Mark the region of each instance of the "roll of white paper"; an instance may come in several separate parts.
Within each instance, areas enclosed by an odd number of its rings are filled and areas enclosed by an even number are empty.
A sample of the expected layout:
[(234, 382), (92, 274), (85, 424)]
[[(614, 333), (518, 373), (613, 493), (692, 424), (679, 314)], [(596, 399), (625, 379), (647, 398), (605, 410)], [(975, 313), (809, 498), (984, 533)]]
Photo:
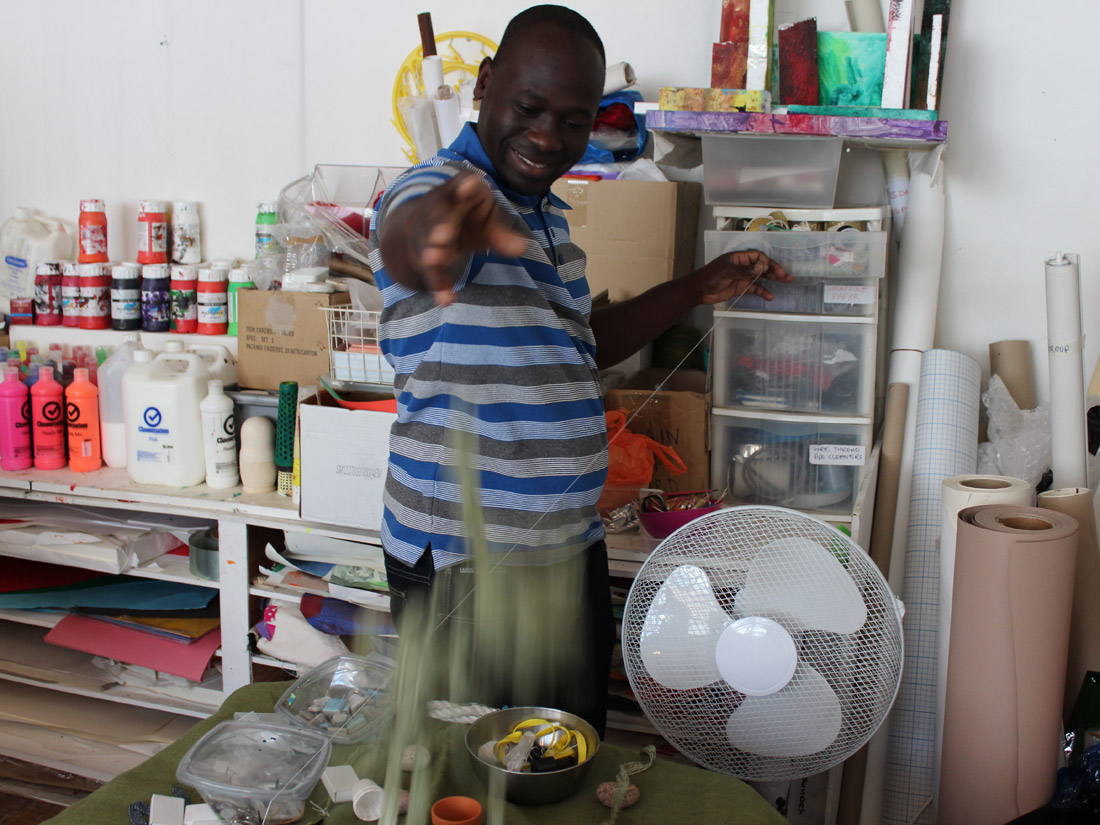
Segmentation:
[(1087, 487), (1085, 407), (1079, 274), (1079, 257), (1075, 254), (1056, 253), (1045, 265), (1049, 369), (1050, 383), (1053, 486), (1058, 488)]
[(430, 55), (422, 58), (422, 81), (424, 85), (424, 95), (433, 100), (438, 97), (438, 89), (444, 82), (442, 59), (439, 55)]
[(636, 82), (636, 74), (632, 66), (624, 61), (606, 67), (605, 80), (603, 92), (604, 96), (623, 90), (632, 85)]
[(934, 774), (934, 788), (938, 790), (939, 786), (946, 690), (957, 529), (959, 512), (969, 507), (990, 504), (1029, 506), (1033, 505), (1034, 491), (1024, 480), (1005, 476), (984, 475), (960, 475), (943, 480), (941, 495), (941, 523), (939, 563), (940, 569), (936, 732)]
[(369, 779), (364, 778), (357, 781), (352, 789), (352, 806), (354, 814), (361, 820), (369, 822), (376, 821), (381, 817), (383, 802), (383, 789), (376, 783)]
[(433, 99), (437, 127), (441, 146), (446, 148), (457, 137), (462, 126), (462, 122), (459, 112), (459, 101), (452, 91), (447, 97), (439, 96)]

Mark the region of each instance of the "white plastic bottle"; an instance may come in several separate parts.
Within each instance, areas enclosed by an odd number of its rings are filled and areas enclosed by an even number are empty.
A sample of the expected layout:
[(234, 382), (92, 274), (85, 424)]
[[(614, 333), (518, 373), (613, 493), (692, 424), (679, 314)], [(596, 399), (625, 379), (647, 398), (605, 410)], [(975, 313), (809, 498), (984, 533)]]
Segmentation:
[(210, 488), (221, 489), (236, 486), (239, 482), (236, 442), (234, 407), (233, 400), (224, 394), (222, 380), (213, 379), (208, 382), (208, 394), (200, 404), (206, 469), (206, 483)]
[(123, 398), (123, 377), (134, 361), (136, 352), (144, 349), (136, 332), (124, 337), (122, 342), (98, 369), (99, 402), (102, 456), (108, 467), (123, 468), (127, 466), (126, 425)]
[(135, 361), (123, 378), (123, 392), (127, 426), (127, 470), (132, 480), (138, 483), (183, 487), (201, 484), (206, 475), (200, 407), (210, 376), (200, 356), (185, 352), (163, 352), (151, 361), (139, 353), (135, 353)]

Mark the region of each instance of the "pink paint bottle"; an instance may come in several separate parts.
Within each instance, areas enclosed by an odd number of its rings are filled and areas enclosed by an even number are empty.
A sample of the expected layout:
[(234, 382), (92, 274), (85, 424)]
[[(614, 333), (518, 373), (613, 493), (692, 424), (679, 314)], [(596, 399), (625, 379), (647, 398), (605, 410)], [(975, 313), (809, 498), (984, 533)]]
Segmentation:
[(38, 379), (31, 388), (31, 418), (33, 426), (33, 464), (36, 469), (51, 470), (63, 468), (67, 464), (65, 445), (65, 411), (63, 387), (54, 377), (52, 365), (41, 365), (38, 372)]
[(27, 386), (20, 380), (19, 367), (9, 365), (5, 370), (5, 379), (0, 385), (0, 469), (7, 471), (30, 469), (32, 464), (30, 408)]

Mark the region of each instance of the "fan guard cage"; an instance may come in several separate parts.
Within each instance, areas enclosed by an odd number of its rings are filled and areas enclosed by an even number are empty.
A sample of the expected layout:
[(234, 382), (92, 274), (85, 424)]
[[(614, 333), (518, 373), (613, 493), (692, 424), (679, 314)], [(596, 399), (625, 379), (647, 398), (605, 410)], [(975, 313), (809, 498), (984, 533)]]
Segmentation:
[[(631, 588), (624, 610), (622, 641), (624, 661), (630, 685), (645, 714), (662, 735), (690, 759), (714, 771), (758, 781), (780, 781), (817, 774), (841, 763), (868, 741), (890, 709), (899, 687), (903, 657), (901, 618), (894, 598), (878, 568), (857, 544), (830, 525), (800, 512), (770, 506), (745, 506), (720, 510), (692, 521), (665, 539), (642, 566)], [(745, 583), (747, 571), (759, 552), (775, 540), (790, 537), (810, 539), (830, 551), (849, 574), (866, 603), (867, 619), (853, 635), (814, 630), (792, 632), (800, 661), (816, 669), (837, 695), (841, 708), (841, 731), (829, 747), (806, 756), (790, 757), (763, 756), (734, 747), (726, 736), (726, 722), (745, 696), (720, 680), (698, 689), (676, 690), (656, 682), (648, 672), (641, 655), (640, 640), (647, 613), (660, 587), (677, 567), (691, 564), (704, 570), (720, 606), (732, 619), (741, 618), (734, 606), (735, 596)], [(777, 737), (797, 737), (800, 733), (779, 716), (765, 721)], [(784, 616), (760, 614), (784, 624)], [(781, 569), (780, 580), (789, 571)]]

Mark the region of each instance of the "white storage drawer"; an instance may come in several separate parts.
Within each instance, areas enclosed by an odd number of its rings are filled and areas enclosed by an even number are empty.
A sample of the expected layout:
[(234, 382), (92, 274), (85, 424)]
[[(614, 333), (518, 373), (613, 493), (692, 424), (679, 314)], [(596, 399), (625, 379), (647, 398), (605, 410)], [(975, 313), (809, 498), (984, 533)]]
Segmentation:
[(706, 259), (710, 261), (722, 254), (742, 250), (756, 249), (762, 251), (795, 276), (794, 282), (787, 284), (768, 282), (764, 285), (776, 296), (771, 302), (748, 294), (735, 302), (734, 310), (862, 316), (872, 317), (876, 314), (879, 291), (878, 281), (886, 274), (887, 233), (882, 231), (862, 232), (855, 231), (823, 232), (782, 231), (760, 232), (707, 230), (704, 234)]
[(830, 419), (788, 415), (762, 414), (715, 408), (712, 414), (712, 485), (717, 489), (727, 489), (727, 501), (736, 504), (768, 504), (827, 514), (851, 512), (872, 444), (872, 419), (850, 418)]
[(715, 327), (712, 359), (713, 403), (717, 407), (794, 412), (823, 413), (848, 416), (874, 414), (876, 325), (872, 322), (821, 317), (777, 316), (720, 311), (715, 313)]

